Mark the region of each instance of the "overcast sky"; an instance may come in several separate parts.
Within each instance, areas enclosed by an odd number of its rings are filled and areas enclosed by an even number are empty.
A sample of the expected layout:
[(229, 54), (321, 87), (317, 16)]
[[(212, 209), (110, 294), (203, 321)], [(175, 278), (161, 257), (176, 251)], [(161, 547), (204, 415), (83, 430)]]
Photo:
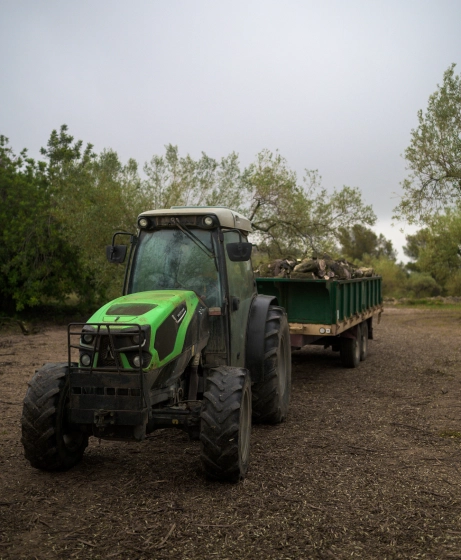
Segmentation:
[(7, 136), (16, 153), (25, 147), (36, 157), (53, 129), (66, 122), (73, 137), (94, 144), (96, 151), (112, 147), (125, 162), (131, 156), (141, 164), (164, 151), (164, 144), (178, 145), (181, 154), (199, 157), (202, 151), (217, 159), (236, 150), (243, 165), (248, 165), (262, 149), (279, 150), (301, 179), (304, 169), (318, 169), (328, 190), (345, 185), (360, 187), (366, 202), (372, 204), (379, 219), (376, 229), (400, 245), (404, 237), (390, 228), (392, 209), (398, 202), (399, 184), (405, 176), (405, 162), (401, 156), (409, 142), (411, 129), (417, 126), (417, 109), (424, 109), (451, 62), (459, 64), (455, 72), (461, 73), (461, 0), (129, 0), (58, 0), (0, 0), (0, 134)]

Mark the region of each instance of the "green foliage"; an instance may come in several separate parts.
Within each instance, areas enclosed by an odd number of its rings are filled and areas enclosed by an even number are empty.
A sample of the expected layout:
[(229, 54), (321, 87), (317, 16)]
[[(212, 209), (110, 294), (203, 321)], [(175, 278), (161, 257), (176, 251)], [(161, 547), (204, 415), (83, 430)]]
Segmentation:
[[(117, 231), (136, 232), (136, 217), (147, 202), (140, 194), (140, 180), (137, 173), (137, 166), (135, 160), (130, 160), (126, 166), (122, 165), (116, 153), (108, 149), (98, 155), (93, 152), (90, 144), (82, 151), (82, 141), (74, 142), (65, 125), (60, 128), (60, 133), (52, 132), (47, 150), (42, 150), (48, 161), (48, 170), (50, 181), (57, 195), (56, 200), (55, 215), (63, 225), (65, 238), (80, 255), (78, 275), (85, 280), (85, 290), (79, 292), (88, 306), (119, 295), (123, 280), (123, 267), (113, 265), (107, 262), (105, 256), (105, 245), (110, 244), (113, 234)], [(120, 238), (117, 243), (125, 241), (129, 238)]]
[(395, 218), (406, 219), (411, 223), (421, 222), (425, 223), (430, 222), (434, 213), (459, 202), (461, 195), (461, 75), (455, 75), (455, 63), (444, 72), (443, 84), (430, 96), (426, 113), (418, 112), (419, 127), (411, 132), (411, 142), (405, 152), (405, 158), (408, 164), (409, 176), (402, 184), (404, 193), (400, 203), (395, 210)]
[(200, 159), (195, 161), (190, 156), (180, 157), (178, 147), (170, 144), (165, 146), (166, 152), (164, 156), (153, 155), (149, 163), (144, 164), (144, 171), (147, 177), (142, 186), (143, 195), (150, 203), (150, 209), (167, 208), (176, 205), (186, 206), (191, 205), (225, 205), (235, 209), (241, 205), (242, 197), (245, 193), (245, 187), (242, 180), (237, 154), (233, 153), (219, 161), (212, 158), (203, 153)]
[(261, 249), (267, 251), (272, 258), (290, 254), (300, 256), (310, 252), (322, 252), (334, 249), (339, 230), (359, 222), (371, 225), (375, 222), (376, 218), (371, 207), (364, 204), (358, 189), (345, 186), (339, 190), (335, 190), (330, 194), (321, 185), (321, 178), (316, 171), (306, 171), (303, 186), (298, 185), (296, 174), (288, 168), (286, 160), (280, 155), (264, 150), (257, 156), (257, 160), (245, 170), (244, 175), (250, 193), (248, 205), (242, 209), (253, 223)]
[(135, 232), (137, 215), (143, 210), (178, 205), (209, 205), (228, 206), (250, 217), (254, 225), (254, 240), (258, 243), (260, 254), (270, 257), (291, 255), (300, 256), (313, 251), (321, 252), (335, 249), (338, 232), (358, 224), (372, 225), (376, 218), (371, 207), (364, 204), (359, 189), (345, 186), (330, 193), (323, 188), (318, 172), (306, 172), (303, 184), (298, 184), (297, 177), (280, 154), (265, 150), (258, 154), (254, 163), (242, 170), (236, 153), (215, 161), (204, 153), (196, 161), (190, 156), (180, 157), (177, 147), (168, 144), (164, 155), (154, 155), (149, 163), (144, 166), (145, 178), (139, 176), (137, 163), (131, 159), (125, 166), (112, 149), (96, 154), (91, 144), (84, 145), (69, 134), (67, 126), (63, 125), (59, 130), (53, 130), (47, 144), (41, 151), (44, 161), (35, 162), (24, 152), (16, 158), (3, 136), (0, 143), (0, 190), (1, 206), (0, 291), (5, 308), (18, 310), (53, 300), (61, 300), (74, 293), (88, 308), (120, 294), (124, 267), (107, 264), (104, 250), (116, 231)]
[(447, 280), (445, 286), (446, 295), (451, 296), (461, 296), (461, 270), (456, 270)]
[(445, 214), (438, 215), (432, 218), (428, 227), (420, 230), (413, 235), (407, 237), (407, 245), (404, 249), (405, 253), (415, 260), (407, 264), (407, 269), (431, 276), (441, 288), (444, 295), (461, 296), (461, 260), (458, 250), (461, 239), (461, 203), (458, 207), (447, 210)]
[(404, 254), (412, 260), (407, 263), (406, 268), (410, 271), (420, 272), (418, 261), (421, 251), (425, 250), (431, 236), (431, 232), (428, 228), (424, 228), (411, 235), (407, 235), (406, 238), (407, 245), (403, 247)]
[(63, 233), (62, 225), (53, 212), (54, 206), (55, 194), (48, 178), (44, 164), (27, 157), (27, 153), (24, 149), (19, 156), (15, 155), (6, 137), (0, 135), (0, 284), (1, 308), (8, 313), (37, 305), (44, 295), (61, 300), (75, 287), (75, 271), (78, 261), (78, 251), (73, 250), (67, 242)]
[[(417, 264), (418, 269), (429, 274), (444, 288), (447, 295), (460, 295), (460, 292), (453, 293), (456, 289), (456, 279), (459, 273), (461, 265), (461, 260), (458, 254), (458, 248), (461, 238), (461, 209), (451, 210), (447, 210), (446, 214), (434, 217), (431, 222), (430, 227), (426, 233), (426, 245), (420, 249)], [(450, 293), (446, 290), (449, 285)]]
[(393, 247), (392, 241), (386, 239), (383, 234), (377, 235), (370, 229), (360, 224), (355, 224), (350, 228), (341, 228), (338, 237), (341, 247), (341, 254), (352, 261), (362, 261), (365, 255), (378, 258), (384, 256), (394, 261), (396, 260), (396, 252)]
[(370, 266), (374, 269), (375, 273), (383, 277), (383, 296), (388, 297), (400, 298), (406, 296), (406, 290), (407, 274), (402, 264), (397, 262), (384, 255), (377, 257), (371, 257), (367, 256), (362, 262), (363, 265)]
[(236, 154), (232, 153), (219, 161), (202, 154), (200, 159), (194, 161), (190, 156), (180, 157), (177, 146), (167, 145), (165, 155), (153, 157), (143, 168), (147, 178), (142, 184), (143, 197), (150, 201), (150, 208), (167, 208), (174, 205), (214, 205), (227, 206), (241, 212), (250, 218), (254, 227), (256, 240), (261, 251), (273, 257), (295, 253), (299, 256), (311, 250), (324, 251), (334, 247), (339, 228), (358, 223), (374, 224), (376, 218), (371, 207), (364, 204), (359, 189), (345, 187), (330, 194), (320, 185), (320, 178), (316, 172), (307, 172), (302, 186), (298, 184), (296, 173), (290, 170), (285, 159), (279, 154), (264, 150), (257, 155), (255, 162), (242, 171)]
[(426, 273), (413, 272), (409, 277), (406, 284), (406, 293), (407, 297), (416, 298), (434, 297), (438, 296), (442, 293), (442, 289), (433, 277)]

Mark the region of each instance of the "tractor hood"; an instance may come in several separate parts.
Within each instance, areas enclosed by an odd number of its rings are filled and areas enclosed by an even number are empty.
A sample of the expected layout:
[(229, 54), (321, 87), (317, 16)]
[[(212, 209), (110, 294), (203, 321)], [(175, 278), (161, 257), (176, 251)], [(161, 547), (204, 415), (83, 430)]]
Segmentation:
[(112, 301), (102, 307), (87, 321), (87, 325), (104, 324), (110, 324), (112, 329), (118, 324), (122, 324), (121, 330), (131, 328), (126, 324), (140, 325), (143, 330), (147, 328), (150, 334), (148, 337), (149, 353), (151, 357), (148, 368), (156, 368), (160, 367), (186, 351), (193, 351), (198, 340), (208, 336), (207, 308), (193, 291), (181, 290), (162, 290), (141, 292), (123, 296)]
[(136, 324), (153, 326), (160, 320), (161, 322), (182, 303), (197, 304), (198, 298), (194, 292), (182, 290), (164, 290), (160, 291), (147, 291), (123, 296), (112, 301), (102, 307), (89, 319), (88, 323), (108, 323), (112, 324), (121, 323), (136, 323)]

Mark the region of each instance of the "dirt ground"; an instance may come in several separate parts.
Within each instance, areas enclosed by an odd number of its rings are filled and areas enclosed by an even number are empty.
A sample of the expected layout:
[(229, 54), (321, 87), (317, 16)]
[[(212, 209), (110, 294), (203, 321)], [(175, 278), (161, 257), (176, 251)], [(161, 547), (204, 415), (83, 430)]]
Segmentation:
[(20, 415), (27, 382), (35, 369), (48, 361), (66, 361), (66, 328), (45, 328), (33, 335), (0, 334), (0, 558), (167, 559), (305, 559), (309, 558), (428, 559), (461, 558), (461, 312), (444, 309), (427, 311), (387, 307), (376, 330), (367, 360), (351, 371), (341, 368), (338, 354), (311, 346), (293, 355), (293, 386), (291, 412), (285, 424), (253, 427), (250, 469), (244, 482), (234, 485), (208, 482), (200, 471), (199, 444), (178, 431), (159, 430), (141, 444), (92, 440), (81, 464), (68, 472), (48, 473), (34, 470), (24, 458), (20, 438)]

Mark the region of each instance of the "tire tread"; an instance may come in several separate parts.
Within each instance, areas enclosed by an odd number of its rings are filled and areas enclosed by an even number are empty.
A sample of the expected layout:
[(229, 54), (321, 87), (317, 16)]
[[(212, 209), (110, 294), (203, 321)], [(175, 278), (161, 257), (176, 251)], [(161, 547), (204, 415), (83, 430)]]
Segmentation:
[(68, 367), (67, 363), (59, 363), (55, 364), (47, 364), (38, 370), (30, 382), (23, 403), (23, 410), (21, 419), (22, 429), (21, 441), (23, 445), (25, 457), (33, 467), (44, 470), (62, 470), (70, 468), (80, 461), (84, 451), (88, 444), (88, 437), (82, 436), (81, 444), (72, 452), (65, 453), (57, 441), (57, 423), (61, 421), (58, 417), (59, 404), (65, 390), (66, 378)]
[(244, 390), (251, 390), (249, 375), (246, 369), (221, 366), (213, 369), (208, 377), (202, 403), (200, 439), (201, 443), (201, 461), (203, 469), (208, 477), (217, 480), (226, 480), (237, 483), (246, 473), (247, 464), (242, 466), (239, 460), (239, 447), (238, 442), (239, 432), (240, 410)]

